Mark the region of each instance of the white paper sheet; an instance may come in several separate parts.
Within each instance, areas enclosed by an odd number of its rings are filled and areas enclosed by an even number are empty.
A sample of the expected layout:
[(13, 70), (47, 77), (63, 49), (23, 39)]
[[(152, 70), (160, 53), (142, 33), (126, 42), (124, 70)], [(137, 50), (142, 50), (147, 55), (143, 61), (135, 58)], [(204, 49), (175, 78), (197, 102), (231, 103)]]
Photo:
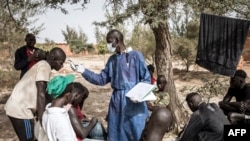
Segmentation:
[(152, 91), (156, 89), (156, 85), (149, 84), (147, 83), (141, 82), (139, 83), (132, 88), (126, 95), (126, 96), (132, 100), (132, 101), (137, 102), (147, 101), (156, 100), (156, 97)]

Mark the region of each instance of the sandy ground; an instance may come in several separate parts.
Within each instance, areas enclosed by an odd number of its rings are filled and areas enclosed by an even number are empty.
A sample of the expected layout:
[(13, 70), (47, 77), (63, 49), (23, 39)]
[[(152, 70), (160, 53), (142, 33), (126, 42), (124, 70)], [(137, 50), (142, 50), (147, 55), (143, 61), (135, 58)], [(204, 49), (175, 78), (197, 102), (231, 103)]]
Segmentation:
[[(89, 118), (93, 117), (97, 117), (106, 127), (106, 123), (104, 119), (107, 113), (108, 108), (109, 100), (111, 96), (111, 91), (110, 84), (103, 86), (97, 86), (90, 83), (85, 80), (78, 74), (73, 72), (70, 68), (68, 62), (66, 62), (63, 69), (59, 72), (53, 72), (53, 76), (59, 74), (65, 75), (71, 73), (76, 74), (76, 81), (80, 82), (84, 85), (90, 90), (90, 94), (84, 105), (84, 111)], [(10, 91), (2, 91), (0, 94), (0, 141), (17, 141), (17, 139), (9, 120), (6, 116), (3, 108), (4, 104), (10, 93)], [(100, 55), (86, 55), (83, 57), (68, 57), (67, 60), (71, 60), (77, 63), (82, 63), (87, 68), (96, 72), (100, 72), (106, 62), (108, 55), (104, 56)], [(194, 79), (198, 76), (179, 75), (175, 74), (174, 77), (177, 91), (180, 98), (183, 102), (184, 97), (179, 90), (184, 86), (199, 86), (202, 82), (198, 79)], [(175, 135), (166, 135), (162, 141), (174, 141)], [(247, 71), (249, 77), (250, 75), (250, 65), (242, 68)], [(211, 102), (216, 102), (220, 100), (222, 96), (216, 97), (211, 100)], [(193, 69), (204, 70), (201, 68), (197, 67)], [(195, 75), (197, 74), (192, 74)]]

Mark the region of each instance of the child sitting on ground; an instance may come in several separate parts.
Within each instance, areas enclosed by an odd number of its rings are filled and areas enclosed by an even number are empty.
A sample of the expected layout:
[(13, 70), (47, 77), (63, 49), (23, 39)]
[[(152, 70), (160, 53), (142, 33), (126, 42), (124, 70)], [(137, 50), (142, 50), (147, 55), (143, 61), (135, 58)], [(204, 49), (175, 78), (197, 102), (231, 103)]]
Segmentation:
[[(72, 102), (72, 107), (74, 108), (70, 108), (68, 112), (70, 116), (71, 117), (77, 117), (73, 115), (76, 113), (78, 118), (79, 119), (73, 119), (71, 118), (71, 122), (76, 122), (76, 123), (72, 125), (77, 125), (77, 127), (72, 126), (77, 129), (74, 130), (78, 131), (82, 131), (81, 130), (76, 128), (83, 128), (78, 126), (82, 126), (84, 127), (88, 126), (92, 121), (93, 123), (93, 117), (92, 120), (90, 120), (86, 117), (86, 115), (82, 113), (82, 109), (84, 102), (87, 98), (89, 94), (89, 92), (87, 88), (80, 83), (78, 82), (74, 82), (73, 87), (74, 85), (74, 93), (78, 93), (78, 94), (75, 98), (74, 102)], [(98, 121), (94, 127), (89, 133), (87, 137), (89, 139), (107, 140), (107, 134), (102, 124)], [(82, 137), (81, 132), (79, 133), (75, 133), (77, 134), (78, 140), (82, 140), (81, 135)], [(86, 140), (85, 138), (84, 140)]]
[[(81, 133), (81, 138), (85, 138), (95, 125), (97, 121), (96, 119), (93, 119), (88, 126), (84, 128), (81, 125), (82, 128), (72, 128), (77, 126), (73, 124), (77, 122), (72, 122), (72, 119), (77, 119), (79, 118), (70, 117), (68, 113), (68, 110), (70, 110), (72, 105), (71, 103), (74, 103), (76, 98), (78, 97), (78, 93), (79, 92), (75, 91), (73, 80), (74, 82), (74, 75), (62, 76), (58, 75), (51, 79), (48, 84), (47, 89), (49, 95), (53, 97), (53, 100), (46, 107), (46, 109), (43, 115), (42, 122), (43, 127), (50, 141), (58, 141), (56, 140), (65, 141), (77, 141), (76, 133)], [(76, 113), (74, 113), (70, 115), (76, 115)], [(82, 131), (75, 130), (78, 129)]]
[(148, 101), (147, 104), (149, 110), (152, 111), (159, 107), (167, 107), (169, 103), (170, 98), (168, 93), (166, 91), (165, 93), (165, 88), (167, 84), (167, 81), (164, 75), (159, 75), (157, 78), (157, 84), (158, 90), (153, 93), (156, 95), (157, 99), (155, 101), (151, 102)]

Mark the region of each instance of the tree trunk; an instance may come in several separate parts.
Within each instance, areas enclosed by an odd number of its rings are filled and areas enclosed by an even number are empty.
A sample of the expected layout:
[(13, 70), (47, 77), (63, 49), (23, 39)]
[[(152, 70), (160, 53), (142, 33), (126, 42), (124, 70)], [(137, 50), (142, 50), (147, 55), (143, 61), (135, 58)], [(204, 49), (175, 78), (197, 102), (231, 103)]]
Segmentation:
[(185, 114), (183, 106), (180, 102), (177, 94), (175, 85), (173, 77), (172, 64), (172, 60), (171, 43), (171, 39), (170, 34), (168, 30), (168, 25), (166, 24), (159, 24), (158, 27), (151, 27), (155, 36), (156, 46), (155, 56), (155, 60), (157, 71), (157, 75), (165, 75), (166, 79), (168, 80), (166, 90), (169, 93), (170, 97), (170, 109), (173, 115), (174, 123), (173, 121), (175, 129), (180, 129), (180, 126), (184, 124), (186, 122), (187, 118), (187, 114)]
[(188, 62), (186, 64), (186, 72), (190, 72), (189, 71), (190, 66)]

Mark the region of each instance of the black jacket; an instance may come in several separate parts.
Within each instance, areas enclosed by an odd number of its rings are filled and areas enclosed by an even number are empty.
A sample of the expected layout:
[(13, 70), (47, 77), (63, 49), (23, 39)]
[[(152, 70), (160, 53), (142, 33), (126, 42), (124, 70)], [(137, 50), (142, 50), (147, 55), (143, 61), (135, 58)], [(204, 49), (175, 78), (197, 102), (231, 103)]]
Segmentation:
[[(18, 48), (15, 53), (14, 69), (15, 68), (17, 70), (21, 70), (20, 79), (22, 78), (24, 74), (28, 71), (29, 68), (27, 67), (29, 66), (28, 57), (26, 51), (26, 46), (21, 46), (23, 47)], [(34, 47), (35, 50), (38, 50), (38, 48)]]

